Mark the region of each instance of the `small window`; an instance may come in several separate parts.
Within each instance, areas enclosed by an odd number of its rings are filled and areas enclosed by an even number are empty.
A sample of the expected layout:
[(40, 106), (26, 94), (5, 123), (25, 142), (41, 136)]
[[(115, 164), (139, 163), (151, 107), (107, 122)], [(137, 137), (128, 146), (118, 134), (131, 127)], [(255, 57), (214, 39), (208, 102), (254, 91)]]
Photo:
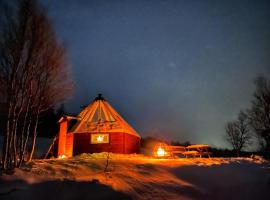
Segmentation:
[(91, 134), (91, 139), (90, 143), (92, 144), (96, 144), (109, 143), (109, 134)]

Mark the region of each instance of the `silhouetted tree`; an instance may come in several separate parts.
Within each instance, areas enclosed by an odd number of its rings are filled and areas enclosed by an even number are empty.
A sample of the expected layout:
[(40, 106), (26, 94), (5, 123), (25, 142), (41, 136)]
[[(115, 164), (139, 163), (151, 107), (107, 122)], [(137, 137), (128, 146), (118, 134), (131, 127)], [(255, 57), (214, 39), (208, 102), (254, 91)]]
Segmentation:
[(258, 77), (255, 81), (256, 89), (254, 94), (253, 97), (251, 109), (248, 110), (249, 120), (250, 118), (250, 123), (255, 132), (258, 137), (263, 150), (270, 151), (270, 85), (268, 80), (264, 77)]
[(4, 133), (4, 140), (2, 160), (2, 170), (11, 169), (20, 165), (24, 159), (25, 152), (29, 136), (33, 137), (29, 159), (31, 161), (35, 147), (40, 114), (44, 112), (63, 100), (70, 94), (72, 87), (63, 46), (57, 41), (51, 24), (44, 9), (34, 0), (22, 0), (14, 1), (9, 7), (6, 3), (3, 11), (3, 29), (1, 30), (0, 61), (0, 92), (3, 97), (3, 101), (6, 106), (6, 127)]
[(226, 126), (226, 138), (227, 140), (232, 146), (238, 157), (243, 148), (247, 147), (248, 143), (249, 145), (251, 141), (251, 134), (249, 126), (249, 122), (247, 114), (242, 111), (241, 110), (239, 114), (237, 120), (232, 122), (228, 122)]

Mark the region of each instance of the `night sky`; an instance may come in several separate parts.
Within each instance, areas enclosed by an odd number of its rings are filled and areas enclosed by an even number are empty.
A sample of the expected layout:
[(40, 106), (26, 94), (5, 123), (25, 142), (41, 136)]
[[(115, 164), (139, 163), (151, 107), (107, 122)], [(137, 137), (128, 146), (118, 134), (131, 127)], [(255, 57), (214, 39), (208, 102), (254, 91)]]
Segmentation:
[(64, 41), (67, 48), (75, 84), (74, 96), (64, 104), (69, 112), (76, 114), (80, 111), (80, 106), (89, 104), (100, 91), (113, 107), (143, 136), (149, 135), (170, 140), (190, 141), (194, 143), (205, 143), (215, 146), (227, 146), (224, 138), (226, 121), (235, 119), (240, 109), (249, 107), (254, 89), (253, 80), (259, 75), (264, 75), (270, 79), (270, 1), (245, 0), (241, 1), (171, 0), (133, 0), (95, 0), (67, 0), (63, 1), (47, 0), (42, 2), (48, 10), (49, 14), (60, 40)]

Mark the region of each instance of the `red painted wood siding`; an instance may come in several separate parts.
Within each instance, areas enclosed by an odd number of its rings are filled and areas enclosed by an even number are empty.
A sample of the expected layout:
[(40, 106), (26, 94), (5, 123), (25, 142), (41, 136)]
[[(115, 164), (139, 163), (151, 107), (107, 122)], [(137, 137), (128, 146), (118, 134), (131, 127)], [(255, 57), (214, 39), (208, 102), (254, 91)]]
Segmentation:
[(73, 138), (74, 140), (73, 136), (73, 133), (69, 133), (71, 134), (67, 134), (66, 141), (66, 154), (64, 154), (68, 157), (72, 157), (73, 155)]
[(140, 145), (140, 138), (132, 135), (128, 134), (125, 133), (125, 138), (124, 136), (125, 142), (125, 152), (123, 152), (129, 154), (132, 153), (139, 153)]
[(139, 151), (140, 139), (141, 138), (125, 133), (118, 132), (116, 133), (108, 133), (110, 138), (109, 139), (110, 143), (108, 144), (90, 144), (90, 141), (91, 133), (75, 133), (74, 136), (73, 155), (77, 155), (83, 153), (96, 153), (103, 152), (124, 153), (136, 153)]
[(65, 155), (66, 149), (66, 139), (67, 133), (68, 123), (66, 119), (64, 122), (63, 120), (60, 124), (59, 138), (58, 143), (58, 156)]

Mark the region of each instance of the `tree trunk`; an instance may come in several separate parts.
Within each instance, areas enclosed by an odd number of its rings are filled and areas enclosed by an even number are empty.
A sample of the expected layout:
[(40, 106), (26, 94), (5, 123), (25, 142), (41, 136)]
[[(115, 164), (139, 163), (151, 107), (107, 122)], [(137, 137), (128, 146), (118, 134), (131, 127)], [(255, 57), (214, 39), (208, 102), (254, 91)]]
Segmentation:
[(4, 172), (7, 168), (7, 158), (8, 156), (9, 142), (8, 143), (10, 135), (9, 129), (10, 123), (11, 107), (11, 102), (9, 102), (8, 105), (8, 111), (6, 127), (6, 132), (4, 138), (3, 148), (2, 153), (2, 169)]
[(17, 153), (17, 126), (19, 118), (19, 115), (15, 117), (14, 125), (13, 134), (13, 147), (12, 145), (13, 149), (13, 164), (15, 168), (17, 165), (17, 156), (18, 158)]
[(7, 152), (7, 166), (6, 170), (11, 170), (15, 167), (13, 165), (14, 155), (14, 151), (13, 147), (14, 137), (14, 128), (15, 120), (14, 111), (15, 109), (14, 102), (11, 101), (11, 113), (9, 121), (9, 128), (8, 126), (9, 131), (9, 135), (7, 143), (8, 147)]
[(24, 140), (23, 147), (22, 152), (21, 152), (19, 161), (18, 165), (19, 169), (21, 165), (24, 160), (25, 153), (29, 137), (30, 133), (30, 127), (32, 122), (32, 118), (30, 117), (27, 129), (25, 141)]
[(36, 117), (34, 129), (33, 134), (33, 140), (30, 153), (28, 160), (28, 162), (31, 162), (32, 160), (35, 149), (36, 143), (37, 133), (37, 129), (39, 118), (39, 112), (38, 110)]

